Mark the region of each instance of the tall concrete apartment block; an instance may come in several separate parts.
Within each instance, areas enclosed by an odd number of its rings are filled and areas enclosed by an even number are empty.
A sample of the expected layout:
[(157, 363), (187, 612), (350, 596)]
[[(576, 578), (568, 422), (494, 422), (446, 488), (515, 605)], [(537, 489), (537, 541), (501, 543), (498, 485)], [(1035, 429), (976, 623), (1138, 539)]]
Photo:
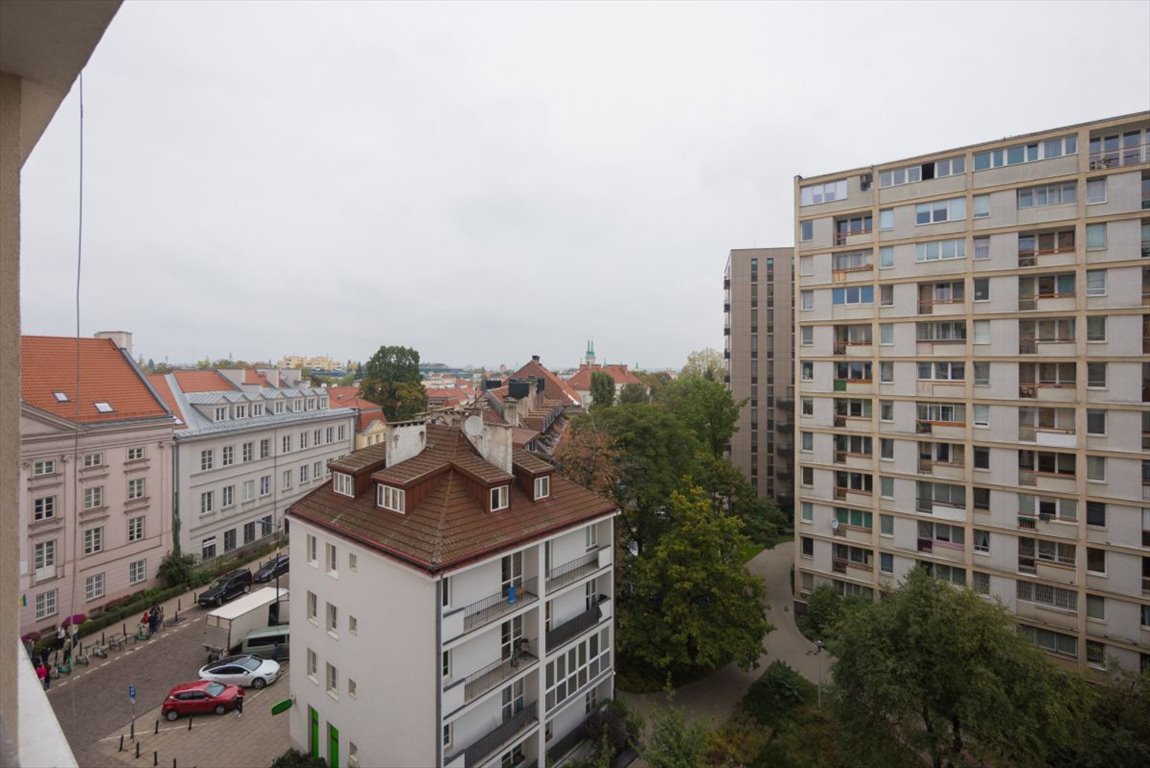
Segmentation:
[(725, 349), (725, 383), (736, 401), (748, 400), (737, 421), (738, 430), (729, 443), (728, 457), (760, 494), (770, 496), (780, 508), (793, 509), (793, 367), (794, 335), (793, 268), (794, 250), (790, 248), (756, 248), (731, 250), (724, 275)]
[(1150, 112), (1144, 112), (795, 181), (798, 326), (796, 589), (800, 603), (818, 584), (831, 583), (839, 593), (868, 596), (895, 585), (915, 566), (1003, 602), (1036, 645), (1073, 664), (1097, 668), (1110, 656), (1131, 670), (1150, 662)]

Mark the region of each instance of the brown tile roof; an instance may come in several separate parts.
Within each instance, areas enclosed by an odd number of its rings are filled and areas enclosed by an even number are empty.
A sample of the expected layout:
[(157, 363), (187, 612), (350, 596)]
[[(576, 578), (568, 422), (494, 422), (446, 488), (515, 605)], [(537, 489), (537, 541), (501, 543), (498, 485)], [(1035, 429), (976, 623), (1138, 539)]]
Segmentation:
[(179, 422), (175, 427), (177, 429), (188, 429), (187, 421), (174, 396), (165, 374), (148, 374), (149, 381)]
[[(533, 502), (513, 481), (510, 485), (510, 508), (492, 514), (474, 497), (456, 462), (469, 455), (482, 462), (464, 436), (452, 428), (429, 425), (427, 453), (435, 457), (432, 461), (419, 464), (420, 472), (430, 476), (431, 489), (420, 502), (402, 515), (376, 507), (374, 489), (353, 499), (335, 493), (327, 482), (291, 506), (290, 514), (429, 572), (434, 573), (458, 567), (497, 552), (522, 545), (552, 533), (613, 512), (615, 504), (557, 475), (552, 476), (549, 497)], [(395, 467), (421, 462), (419, 456)], [(507, 478), (503, 472), (488, 464), (494, 473)]]
[(513, 456), (513, 463), (533, 475), (538, 475), (550, 473), (554, 471), (554, 467), (547, 462), (521, 449), (515, 449)]
[(513, 445), (517, 447), (522, 447), (532, 440), (540, 434), (540, 430), (529, 425), (522, 427), (512, 427), (513, 437)]
[(582, 391), (590, 391), (591, 375), (593, 371), (601, 371), (611, 376), (616, 386), (620, 386), (633, 383), (642, 384), (639, 379), (627, 370), (627, 366), (622, 364), (597, 364), (589, 365), (583, 362), (578, 371), (566, 381), (572, 388)]
[(183, 393), (188, 394), (204, 392), (231, 391), (239, 391), (239, 388), (216, 370), (182, 370), (173, 372), (177, 383)]
[(329, 464), (333, 471), (338, 471), (353, 474), (363, 469), (386, 460), (386, 444), (380, 443), (355, 451), (340, 458), (330, 461)]
[(566, 404), (581, 405), (581, 400), (578, 394), (570, 385), (541, 364), (538, 360), (533, 358), (512, 376), (516, 378), (533, 376), (544, 380), (544, 398), (562, 401)]
[(485, 483), (506, 482), (513, 479), (511, 475), (483, 459), (459, 429), (440, 425), (427, 425), (426, 448), (417, 456), (375, 473), (372, 478), (392, 485), (405, 485), (450, 469), (459, 470)]
[[(147, 385), (143, 376), (111, 339), (78, 339), (70, 337), (21, 336), (21, 399), (28, 405), (74, 423), (100, 423), (133, 419), (169, 417), (169, 413)], [(111, 413), (102, 413), (96, 409), (96, 402), (106, 402), (113, 408)], [(70, 400), (61, 403), (55, 398), (54, 392), (63, 392)], [(77, 361), (79, 365), (80, 385), (77, 393)]]

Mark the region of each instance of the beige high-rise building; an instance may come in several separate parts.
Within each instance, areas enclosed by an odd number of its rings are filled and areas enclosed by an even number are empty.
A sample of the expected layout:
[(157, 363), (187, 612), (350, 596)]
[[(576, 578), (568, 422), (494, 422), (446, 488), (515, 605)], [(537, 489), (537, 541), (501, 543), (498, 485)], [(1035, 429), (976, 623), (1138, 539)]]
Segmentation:
[(781, 509), (793, 509), (793, 380), (794, 324), (792, 248), (732, 249), (724, 273), (725, 310), (725, 382), (736, 401), (748, 400), (740, 412), (736, 431), (729, 444), (728, 457), (762, 496), (770, 496)]
[(795, 181), (797, 249), (796, 598), (801, 602), (819, 584), (830, 583), (839, 593), (869, 596), (896, 584), (914, 567), (925, 567), (941, 578), (997, 599), (1017, 615), (1021, 631), (1054, 656), (1083, 667), (1100, 667), (1109, 656), (1133, 670), (1150, 662), (1150, 115), (1144, 112)]

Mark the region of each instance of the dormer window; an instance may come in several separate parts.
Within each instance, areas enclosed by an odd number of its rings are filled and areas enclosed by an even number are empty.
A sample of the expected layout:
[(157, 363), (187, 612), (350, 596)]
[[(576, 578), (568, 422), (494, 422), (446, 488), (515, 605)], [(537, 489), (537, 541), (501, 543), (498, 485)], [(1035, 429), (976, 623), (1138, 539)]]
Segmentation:
[(264, 413), (264, 405), (261, 403), (252, 403), (252, 416), (255, 417), (262, 416)]
[(401, 489), (386, 485), (382, 484), (377, 486), (377, 505), (387, 510), (405, 514), (405, 491)]
[(301, 412), (303, 409), (303, 398), (296, 398), (293, 403), (293, 412)]
[(324, 410), (328, 408), (328, 397), (320, 397), (318, 400), (318, 406), (320, 410)]
[(234, 408), (234, 417), (237, 419), (246, 418), (247, 414), (247, 405), (236, 405)]
[(284, 402), (281, 400), (275, 402), (275, 414), (282, 414), (284, 411)]
[(352, 476), (348, 474), (336, 472), (334, 473), (333, 488), (336, 493), (354, 498), (354, 485)]
[(550, 495), (550, 476), (535, 477), (534, 484), (534, 500), (538, 500), (546, 498)]
[(214, 420), (218, 422), (221, 421), (227, 420), (228, 412), (227, 407), (215, 407), (215, 416)]
[(509, 506), (509, 486), (503, 485), (491, 489), (490, 496), (490, 509), (492, 512), (504, 509)]
[(308, 398), (306, 402), (306, 410), (310, 411), (315, 409), (315, 398)]

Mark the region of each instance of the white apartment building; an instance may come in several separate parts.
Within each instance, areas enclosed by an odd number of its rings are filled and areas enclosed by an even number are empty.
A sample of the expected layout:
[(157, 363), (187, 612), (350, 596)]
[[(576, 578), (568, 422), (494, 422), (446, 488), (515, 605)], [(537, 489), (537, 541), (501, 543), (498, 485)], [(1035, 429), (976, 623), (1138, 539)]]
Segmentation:
[(1058, 658), (1090, 669), (1110, 658), (1133, 670), (1150, 662), (1150, 115), (1144, 112), (810, 178), (796, 178), (797, 478), (796, 586), (800, 603), (818, 583), (831, 583), (840, 593), (868, 595), (895, 585), (912, 567), (927, 567), (938, 577), (998, 599), (1018, 617), (1020, 631)]
[(329, 407), (327, 391), (298, 386), (266, 387), (267, 376), (251, 377), (251, 384), (242, 373), (207, 370), (154, 374), (149, 379), (177, 417), (175, 436), (175, 512), (180, 550), (207, 561), (277, 532), (291, 503), (328, 480), (328, 461), (352, 452), (356, 415), (353, 409)]
[(291, 731), (293, 745), (337, 766), (554, 766), (586, 751), (581, 724), (613, 695), (613, 503), (553, 473), (552, 466), (512, 446), (511, 429), (471, 416), (461, 427), (418, 424), (390, 426), (388, 439), (332, 463), (332, 480), (291, 506), (292, 587), (306, 607), (292, 612), (293, 656)]
[(88, 339), (35, 336), (22, 336), (21, 375), (19, 522), (20, 632), (49, 631), (76, 614), (93, 615), (110, 601), (154, 586), (160, 560), (171, 548), (171, 504), (173, 417), (132, 360), (129, 333), (115, 332)]

